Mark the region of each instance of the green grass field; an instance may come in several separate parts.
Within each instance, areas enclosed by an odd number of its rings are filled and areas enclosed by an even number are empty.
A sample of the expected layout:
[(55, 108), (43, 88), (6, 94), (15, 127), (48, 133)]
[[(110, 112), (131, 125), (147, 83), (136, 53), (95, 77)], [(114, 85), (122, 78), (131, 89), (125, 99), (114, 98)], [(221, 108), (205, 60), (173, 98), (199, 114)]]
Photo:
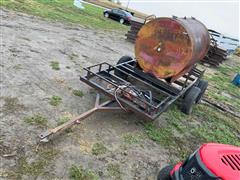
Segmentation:
[[(162, 114), (160, 118), (165, 119), (166, 123), (163, 123), (160, 127), (156, 127), (153, 123), (144, 123), (145, 132), (149, 138), (157, 142), (169, 150), (170, 161), (176, 162), (185, 158), (197, 148), (200, 144), (210, 142), (215, 142), (240, 146), (240, 123), (238, 118), (206, 104), (199, 104), (194, 107), (192, 115), (185, 115), (179, 110), (180, 102), (179, 104), (171, 106), (168, 111)], [(240, 58), (236, 56), (232, 56), (226, 62), (216, 69), (208, 68), (203, 78), (209, 81), (209, 85), (204, 97), (216, 103), (222, 104), (234, 110), (239, 112), (240, 104), (240, 89), (231, 83), (235, 73), (240, 72)]]
[(239, 110), (240, 108), (240, 92), (239, 88), (235, 88), (237, 87), (231, 83), (232, 80), (235, 74), (235, 73), (240, 72), (240, 61), (239, 63), (232, 66), (222, 64), (215, 73), (210, 75), (206, 76), (206, 79), (210, 82), (214, 82), (210, 84), (212, 90), (207, 93), (208, 97), (228, 106), (232, 109)]
[(73, 0), (1, 0), (1, 6), (5, 7), (5, 8), (38, 16), (52, 20), (57, 21), (62, 21), (60, 22), (79, 24), (88, 27), (105, 30), (127, 31), (128, 27), (119, 23), (103, 17), (103, 9), (90, 5), (84, 4), (85, 9), (82, 10), (77, 8), (73, 5)]

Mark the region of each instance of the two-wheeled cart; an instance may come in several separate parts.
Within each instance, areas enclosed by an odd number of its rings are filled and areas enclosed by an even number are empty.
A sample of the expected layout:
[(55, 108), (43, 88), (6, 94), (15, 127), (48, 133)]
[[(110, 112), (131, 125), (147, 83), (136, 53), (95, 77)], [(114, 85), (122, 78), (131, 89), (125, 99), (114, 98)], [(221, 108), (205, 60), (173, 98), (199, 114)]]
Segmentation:
[(49, 136), (70, 127), (75, 124), (78, 124), (79, 122), (95, 112), (101, 110), (120, 110), (131, 111), (152, 120), (156, 119), (160, 114), (167, 110), (169, 106), (181, 98), (182, 100), (181, 108), (182, 112), (189, 114), (191, 113), (193, 105), (199, 103), (207, 87), (207, 81), (201, 79), (204, 72), (200, 70), (195, 66), (187, 73), (177, 80), (171, 83), (170, 83), (165, 80), (159, 79), (150, 74), (144, 72), (138, 65), (136, 60), (128, 56), (123, 56), (115, 66), (105, 62), (84, 68), (85, 75), (80, 77), (80, 80), (98, 91), (99, 93), (107, 96), (110, 100), (100, 103), (100, 96), (98, 93), (96, 100), (95, 107), (79, 116), (53, 129), (48, 130), (40, 135), (41, 141), (48, 141)]

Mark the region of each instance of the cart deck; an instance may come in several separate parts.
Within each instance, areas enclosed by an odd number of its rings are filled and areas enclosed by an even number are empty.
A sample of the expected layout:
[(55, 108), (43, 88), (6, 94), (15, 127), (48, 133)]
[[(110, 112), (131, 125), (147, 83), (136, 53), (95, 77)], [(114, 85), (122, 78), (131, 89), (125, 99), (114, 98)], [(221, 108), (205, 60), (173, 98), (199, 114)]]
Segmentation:
[[(200, 79), (205, 71), (201, 71), (195, 67), (188, 73), (183, 76), (179, 79), (170, 84), (164, 80), (158, 79), (149, 74), (144, 73), (143, 71), (138, 68), (135, 60), (130, 60), (130, 61), (113, 66), (105, 62), (84, 68), (85, 75), (80, 77), (80, 80), (114, 100), (115, 99), (118, 103), (121, 108), (130, 110), (146, 117), (152, 120), (156, 118), (170, 106), (174, 102), (180, 97)], [(120, 72), (123, 75), (121, 77), (117, 75), (116, 71)]]

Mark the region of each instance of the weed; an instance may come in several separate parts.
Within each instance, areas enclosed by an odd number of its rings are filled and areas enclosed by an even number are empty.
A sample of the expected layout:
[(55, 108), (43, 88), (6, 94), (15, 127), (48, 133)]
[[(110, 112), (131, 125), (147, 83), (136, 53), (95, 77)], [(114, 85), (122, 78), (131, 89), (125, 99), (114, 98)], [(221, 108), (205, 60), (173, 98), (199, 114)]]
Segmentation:
[(73, 90), (72, 93), (76, 96), (83, 97), (84, 95), (84, 93), (80, 90)]
[(56, 95), (52, 96), (52, 98), (51, 98), (49, 103), (51, 104), (49, 105), (56, 106), (57, 106), (62, 103), (62, 98), (58, 96), (54, 96)]
[(57, 125), (59, 125), (63, 124), (71, 119), (72, 118), (68, 116), (64, 116), (60, 118), (59, 118), (57, 122)]
[(59, 63), (60, 62), (55, 61), (51, 61), (50, 67), (51, 66), (53, 70), (60, 70)]
[(132, 133), (128, 133), (123, 136), (124, 140), (124, 142), (130, 144), (134, 144), (139, 143), (140, 139), (139, 135), (137, 135)]
[(53, 160), (57, 155), (60, 152), (54, 149), (43, 149), (37, 154), (37, 158), (34, 160), (30, 162), (28, 162), (26, 157), (22, 157), (18, 159), (18, 165), (17, 174), (19, 179), (21, 179), (20, 177), (23, 175), (30, 175), (35, 177), (34, 179), (41, 174), (44, 174), (44, 171), (49, 164), (49, 162)]
[(4, 113), (5, 115), (12, 114), (13, 114), (19, 111), (24, 110), (27, 108), (22, 104), (19, 102), (18, 98), (14, 97), (0, 97), (0, 99), (3, 99), (4, 101), (4, 105), (3, 105), (1, 109), (0, 107), (0, 113)]
[(109, 174), (113, 179), (119, 180), (123, 179), (121, 177), (121, 173), (119, 164), (109, 164), (107, 168), (107, 170)]
[(99, 155), (103, 154), (107, 152), (107, 148), (101, 143), (95, 143), (92, 148), (92, 154), (95, 155)]
[(88, 169), (84, 169), (82, 166), (78, 166), (75, 165), (71, 166), (71, 167), (69, 171), (69, 174), (70, 178), (74, 179), (75, 180), (96, 180), (98, 179), (95, 173), (92, 171)]
[(7, 171), (1, 170), (0, 173), (0, 178), (5, 179), (15, 179), (13, 180), (18, 179), (19, 179), (16, 173), (16, 172), (9, 170), (11, 171)]
[(47, 126), (47, 120), (46, 118), (42, 116), (37, 114), (38, 115), (31, 116), (33, 117), (28, 117), (24, 118), (24, 122), (28, 123), (28, 124), (40, 126), (45, 127)]

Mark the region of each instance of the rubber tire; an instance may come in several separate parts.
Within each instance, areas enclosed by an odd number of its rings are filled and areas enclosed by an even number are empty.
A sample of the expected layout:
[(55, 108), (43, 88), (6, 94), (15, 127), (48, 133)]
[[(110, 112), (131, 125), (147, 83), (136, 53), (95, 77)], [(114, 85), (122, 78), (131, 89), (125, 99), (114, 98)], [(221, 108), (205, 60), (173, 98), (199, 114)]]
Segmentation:
[(197, 99), (201, 92), (201, 89), (195, 86), (193, 86), (188, 92), (187, 90), (185, 97), (184, 96), (181, 108), (181, 111), (186, 114), (189, 115), (192, 113), (192, 107), (196, 102)]
[[(120, 71), (116, 69), (115, 68), (114, 73), (115, 75), (125, 80), (127, 79), (128, 75), (123, 73), (123, 72)], [(118, 60), (117, 65), (123, 63), (124, 63), (133, 59), (132, 57), (128, 56), (124, 56), (122, 57)]]
[(200, 103), (203, 96), (208, 86), (208, 81), (204, 80), (201, 79), (198, 84), (197, 87), (201, 89), (201, 91), (199, 95), (196, 100), (197, 105), (199, 103)]
[(104, 13), (104, 17), (107, 18), (109, 17), (109, 14), (108, 13)]
[(173, 168), (171, 165), (168, 165), (164, 167), (159, 171), (157, 178), (157, 180), (171, 180), (171, 178), (170, 173)]
[(122, 18), (118, 21), (122, 24), (126, 23), (124, 22), (126, 21)]

